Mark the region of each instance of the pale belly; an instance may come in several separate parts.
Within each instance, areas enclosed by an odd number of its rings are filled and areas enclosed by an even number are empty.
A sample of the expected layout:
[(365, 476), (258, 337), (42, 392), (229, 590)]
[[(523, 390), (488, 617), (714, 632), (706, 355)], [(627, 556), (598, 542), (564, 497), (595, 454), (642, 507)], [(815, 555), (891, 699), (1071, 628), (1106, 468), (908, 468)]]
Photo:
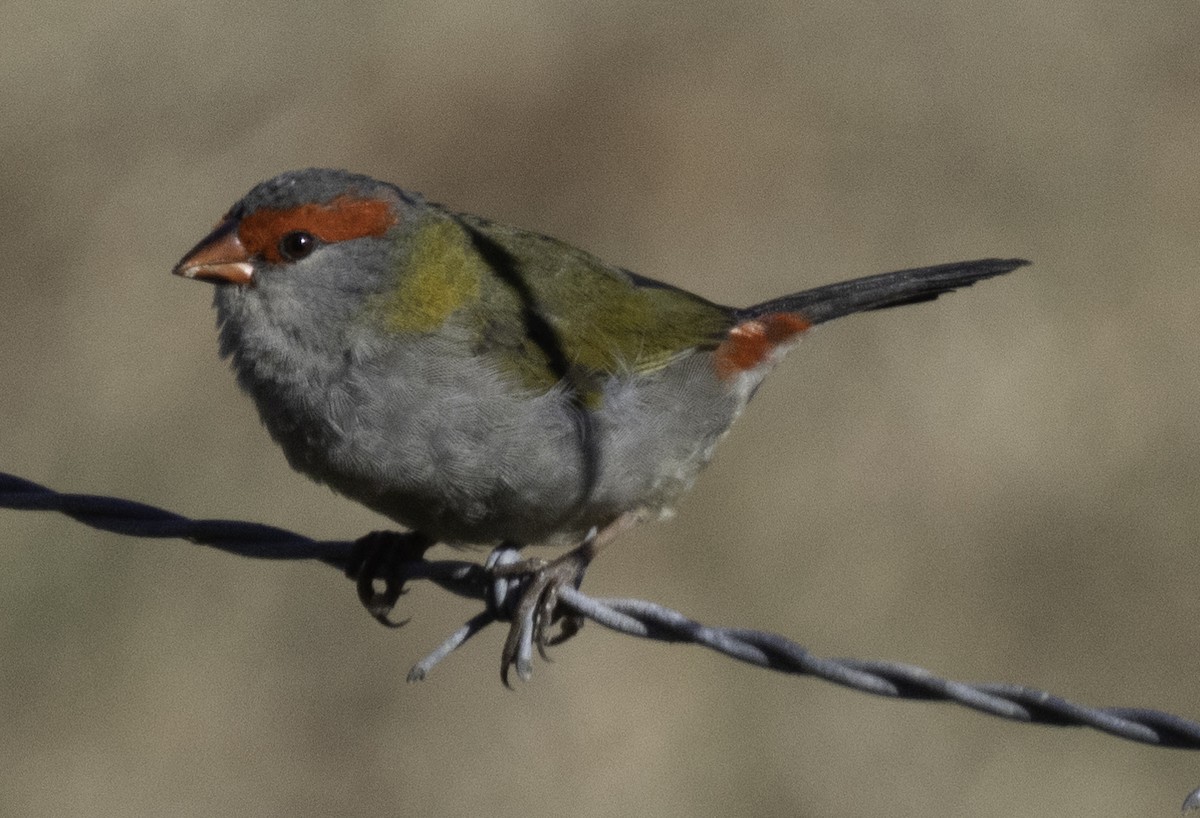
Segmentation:
[(714, 376), (709, 353), (696, 353), (653, 373), (610, 377), (597, 400), (585, 409), (562, 388), (538, 396), (519, 391), (480, 362), (457, 359), (440, 368), (425, 350), (419, 360), (355, 369), (353, 376), (331, 379), (319, 404), (299, 403), (286, 412), (262, 411), (263, 420), (295, 468), (404, 525), (448, 543), (571, 544), (594, 526), (603, 528), (621, 516), (657, 517), (688, 489), (746, 400)]

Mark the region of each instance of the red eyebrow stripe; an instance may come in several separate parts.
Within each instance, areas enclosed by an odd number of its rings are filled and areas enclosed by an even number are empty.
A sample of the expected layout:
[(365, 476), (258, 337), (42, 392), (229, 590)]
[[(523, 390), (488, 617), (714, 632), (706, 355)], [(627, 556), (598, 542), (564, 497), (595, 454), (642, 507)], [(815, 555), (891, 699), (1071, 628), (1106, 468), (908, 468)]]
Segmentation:
[(791, 340), (810, 327), (811, 323), (798, 313), (775, 313), (740, 323), (731, 329), (727, 337), (716, 350), (715, 364), (718, 376), (727, 379), (760, 365), (777, 346)]
[(242, 217), (238, 229), (238, 237), (250, 255), (260, 256), (271, 262), (277, 263), (283, 260), (278, 251), (278, 241), (289, 232), (302, 231), (309, 233), (326, 243), (334, 243), (356, 238), (382, 235), (399, 220), (388, 202), (376, 199), (362, 199), (341, 195), (324, 204), (306, 204), (287, 209), (264, 208)]

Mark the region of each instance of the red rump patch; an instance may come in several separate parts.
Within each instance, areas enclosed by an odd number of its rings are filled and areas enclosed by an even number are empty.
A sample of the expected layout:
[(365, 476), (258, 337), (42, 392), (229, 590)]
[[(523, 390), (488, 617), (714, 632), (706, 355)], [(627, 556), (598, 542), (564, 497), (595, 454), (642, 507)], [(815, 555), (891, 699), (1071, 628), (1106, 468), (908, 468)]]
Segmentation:
[(238, 237), (249, 255), (261, 257), (274, 264), (283, 261), (278, 249), (280, 239), (292, 231), (308, 232), (326, 244), (357, 238), (382, 235), (399, 220), (387, 201), (375, 199), (363, 199), (341, 195), (324, 204), (306, 204), (290, 209), (260, 209), (243, 217), (238, 226)]
[(775, 313), (742, 322), (733, 327), (726, 338), (716, 350), (715, 363), (718, 375), (722, 378), (729, 378), (760, 365), (777, 346), (792, 340), (810, 327), (811, 323), (800, 314), (792, 313)]

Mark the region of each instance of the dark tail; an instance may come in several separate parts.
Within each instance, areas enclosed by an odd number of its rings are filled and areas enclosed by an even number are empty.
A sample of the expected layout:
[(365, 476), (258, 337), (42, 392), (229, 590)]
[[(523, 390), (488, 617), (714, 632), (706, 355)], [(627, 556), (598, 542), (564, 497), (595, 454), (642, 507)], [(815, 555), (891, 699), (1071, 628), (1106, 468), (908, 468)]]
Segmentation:
[(1004, 274), (1030, 263), (1022, 259), (983, 259), (887, 273), (824, 286), (770, 300), (738, 311), (739, 319), (744, 320), (775, 313), (798, 313), (814, 325), (856, 312), (933, 300), (941, 294), (971, 285), (980, 280)]

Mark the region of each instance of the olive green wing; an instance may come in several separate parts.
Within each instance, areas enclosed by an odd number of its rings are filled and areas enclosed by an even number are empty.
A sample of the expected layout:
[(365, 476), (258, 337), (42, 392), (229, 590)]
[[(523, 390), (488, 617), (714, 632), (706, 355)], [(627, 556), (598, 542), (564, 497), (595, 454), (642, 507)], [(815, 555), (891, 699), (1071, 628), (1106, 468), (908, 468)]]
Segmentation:
[(517, 348), (514, 364), (529, 385), (549, 385), (569, 375), (586, 377), (624, 372), (655, 371), (689, 350), (716, 347), (734, 323), (734, 311), (688, 292), (611, 266), (585, 251), (546, 236), (466, 216), (456, 217), (489, 273), (481, 283), (480, 338), (485, 343)]

